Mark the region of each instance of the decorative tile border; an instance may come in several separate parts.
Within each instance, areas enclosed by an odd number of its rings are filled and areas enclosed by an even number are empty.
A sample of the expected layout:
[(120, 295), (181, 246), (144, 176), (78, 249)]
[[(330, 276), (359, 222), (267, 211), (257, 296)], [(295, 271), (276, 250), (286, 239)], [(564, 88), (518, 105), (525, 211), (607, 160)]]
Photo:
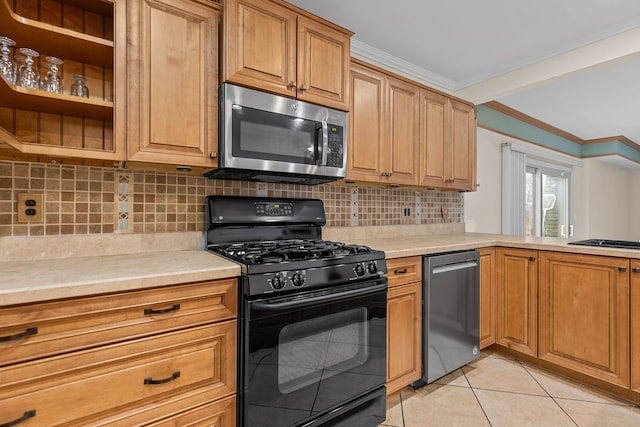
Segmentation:
[[(462, 222), (463, 206), (463, 193), (395, 188), (370, 187), (338, 183), (309, 186), (304, 185), (212, 180), (189, 174), (154, 171), (123, 170), (108, 168), (4, 161), (0, 161), (0, 236), (72, 235), (78, 234), (141, 233), (199, 231), (204, 230), (204, 197), (209, 194), (243, 196), (305, 198), (323, 199), (327, 218), (327, 226), (337, 227), (412, 224), (433, 224)], [(17, 194), (26, 192), (43, 193), (45, 200), (44, 224), (23, 224), (17, 222)], [(449, 216), (443, 218), (443, 206)]]

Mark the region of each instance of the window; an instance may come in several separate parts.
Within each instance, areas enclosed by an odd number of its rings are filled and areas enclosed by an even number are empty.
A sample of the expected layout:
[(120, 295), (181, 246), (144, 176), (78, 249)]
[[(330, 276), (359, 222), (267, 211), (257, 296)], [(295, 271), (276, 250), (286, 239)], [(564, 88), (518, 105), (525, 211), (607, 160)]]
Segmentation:
[(571, 174), (570, 170), (564, 170), (542, 165), (529, 161), (527, 163), (525, 180), (526, 184), (525, 193), (526, 204), (525, 209), (525, 236), (570, 237), (569, 214), (569, 191)]
[(503, 147), (502, 196), (502, 233), (517, 235), (551, 237), (573, 237), (573, 228), (570, 222), (571, 216), (571, 184), (572, 166), (583, 166), (581, 161), (570, 157), (515, 143), (504, 143)]

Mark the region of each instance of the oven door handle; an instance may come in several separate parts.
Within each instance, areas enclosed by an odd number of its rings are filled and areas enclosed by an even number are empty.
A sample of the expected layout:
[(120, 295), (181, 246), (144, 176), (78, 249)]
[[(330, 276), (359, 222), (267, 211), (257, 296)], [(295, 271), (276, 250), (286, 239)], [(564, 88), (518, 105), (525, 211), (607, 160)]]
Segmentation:
[(258, 301), (250, 303), (252, 309), (271, 311), (278, 311), (293, 308), (299, 308), (320, 303), (327, 303), (340, 300), (346, 298), (363, 296), (382, 291), (386, 291), (388, 287), (386, 281), (385, 283), (354, 290), (344, 291), (318, 296), (303, 296), (293, 297), (296, 299), (280, 302), (270, 302)]

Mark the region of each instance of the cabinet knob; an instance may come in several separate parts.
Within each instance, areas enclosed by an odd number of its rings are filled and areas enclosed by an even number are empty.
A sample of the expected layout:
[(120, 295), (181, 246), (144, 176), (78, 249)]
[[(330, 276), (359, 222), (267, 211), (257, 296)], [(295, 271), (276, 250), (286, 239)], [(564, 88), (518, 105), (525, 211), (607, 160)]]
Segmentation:
[(302, 92), (306, 91), (307, 89), (308, 91), (308, 86), (304, 84), (302, 84), (299, 89)]
[(210, 155), (209, 153), (210, 158), (217, 158), (217, 152), (213, 151), (211, 153), (210, 151)]
[(535, 261), (536, 261), (536, 257), (531, 256), (531, 257), (528, 258), (528, 260), (532, 262)]
[(291, 81), (288, 83), (288, 87), (291, 88), (296, 88), (297, 84), (295, 81)]

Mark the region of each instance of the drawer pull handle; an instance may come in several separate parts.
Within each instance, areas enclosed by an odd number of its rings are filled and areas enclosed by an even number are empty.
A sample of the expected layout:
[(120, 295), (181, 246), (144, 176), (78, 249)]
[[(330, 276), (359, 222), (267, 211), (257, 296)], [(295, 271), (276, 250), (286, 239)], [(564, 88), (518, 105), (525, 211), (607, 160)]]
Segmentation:
[(536, 259), (536, 258), (532, 256), (527, 259), (532, 262), (537, 260)]
[(626, 272), (627, 270), (627, 268), (623, 266), (619, 266), (618, 269), (618, 271), (622, 272)]
[(634, 267), (630, 270), (634, 273), (640, 273), (640, 268), (636, 267)]
[[(38, 333), (38, 329), (37, 327), (33, 327), (25, 330), (24, 332), (13, 335), (6, 336), (2, 337), (0, 337), (0, 342), (4, 342), (21, 339)], [(0, 427), (2, 427), (1, 424)]]
[(36, 414), (36, 410), (30, 410), (25, 412), (23, 416), (15, 420), (11, 421), (7, 423), (0, 424), (0, 427), (11, 427), (19, 424), (25, 421), (30, 418), (35, 417)]
[(164, 379), (158, 380), (154, 380), (154, 379), (150, 377), (144, 379), (144, 384), (162, 384), (170, 382), (180, 377), (180, 371), (176, 371), (169, 377)]
[(408, 270), (406, 267), (402, 269), (396, 269), (394, 270), (394, 274), (398, 275), (399, 274), (405, 274), (409, 271)]
[(180, 309), (180, 304), (174, 304), (173, 306), (166, 309), (155, 310), (151, 308), (148, 308), (144, 310), (144, 314), (147, 315), (162, 314), (177, 311)]

